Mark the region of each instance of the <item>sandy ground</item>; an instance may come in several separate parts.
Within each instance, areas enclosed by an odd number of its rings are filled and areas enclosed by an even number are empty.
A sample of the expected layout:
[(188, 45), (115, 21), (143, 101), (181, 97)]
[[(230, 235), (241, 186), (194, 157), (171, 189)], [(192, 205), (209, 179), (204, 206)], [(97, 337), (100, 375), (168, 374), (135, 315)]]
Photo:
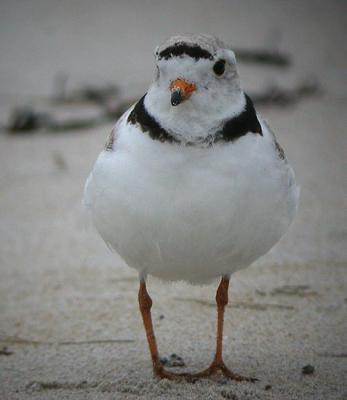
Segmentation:
[[(107, 125), (77, 133), (51, 134), (45, 132), (26, 136), (0, 136), (0, 399), (234, 399), (347, 399), (347, 363), (346, 314), (347, 302), (345, 189), (346, 185), (346, 79), (347, 57), (342, 45), (346, 39), (345, 18), (347, 7), (343, 1), (276, 2), (272, 1), (216, 2), (212, 9), (211, 2), (143, 2), (141, 8), (133, 2), (3, 1), (0, 6), (0, 118), (4, 121), (11, 106), (31, 101), (33, 95), (50, 95), (55, 74), (61, 71), (69, 72), (69, 85), (116, 81), (128, 96), (140, 95), (152, 77), (152, 48), (166, 36), (181, 31), (203, 31), (216, 34), (240, 46), (250, 47), (279, 42), (281, 48), (292, 53), (295, 63), (287, 72), (240, 66), (246, 89), (263, 88), (270, 79), (288, 87), (305, 76), (315, 75), (321, 83), (322, 93), (288, 108), (261, 108), (261, 113), (269, 120), (296, 171), (302, 192), (300, 208), (295, 222), (281, 242), (268, 254), (249, 268), (233, 276), (225, 326), (225, 360), (237, 372), (257, 377), (260, 381), (254, 384), (204, 381), (193, 384), (153, 380), (146, 342), (137, 305), (137, 276), (115, 254), (111, 254), (94, 231), (85, 227), (80, 204), (84, 181), (112, 125)], [(199, 370), (208, 365), (213, 354), (215, 327), (214, 286), (194, 287), (184, 284), (165, 284), (150, 278), (149, 289), (154, 302), (153, 315), (161, 354), (167, 357), (174, 352), (184, 359), (186, 366), (177, 370)], [(307, 363), (315, 367), (313, 375), (303, 375), (302, 369)]]

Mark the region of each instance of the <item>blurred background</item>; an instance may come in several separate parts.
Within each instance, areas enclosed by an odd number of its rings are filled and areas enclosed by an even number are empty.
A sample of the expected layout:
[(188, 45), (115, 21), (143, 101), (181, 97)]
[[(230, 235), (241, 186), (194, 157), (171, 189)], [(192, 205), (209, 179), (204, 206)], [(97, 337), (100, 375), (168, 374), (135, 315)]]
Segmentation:
[[(346, 372), (346, 182), (346, 81), (347, 59), (346, 42), (347, 4), (344, 0), (322, 1), (284, 1), (262, 0), (226, 1), (180, 1), (1, 0), (0, 6), (0, 391), (4, 399), (23, 398), (97, 398), (223, 398), (223, 390), (243, 398), (240, 387), (210, 383), (164, 387), (153, 384), (145, 339), (137, 306), (137, 277), (116, 254), (111, 254), (97, 234), (85, 224), (81, 209), (81, 200), (84, 183), (118, 116), (148, 89), (154, 70), (154, 48), (172, 34), (202, 32), (218, 36), (235, 49), (243, 86), (254, 100), (258, 111), (272, 126), (296, 173), (301, 190), (301, 202), (296, 220), (280, 243), (252, 267), (235, 275), (231, 290), (231, 302), (226, 324), (226, 355), (243, 373), (259, 375), (264, 385), (252, 387), (254, 398), (294, 399), (343, 398), (347, 391), (343, 377)], [(150, 290), (154, 303), (154, 319), (163, 356), (177, 351), (193, 369), (206, 366), (212, 353), (215, 319), (213, 303), (215, 286), (193, 287), (183, 284), (169, 285), (150, 279)], [(308, 362), (315, 367), (309, 381), (301, 370)], [(271, 390), (264, 390), (265, 382), (270, 382)]]

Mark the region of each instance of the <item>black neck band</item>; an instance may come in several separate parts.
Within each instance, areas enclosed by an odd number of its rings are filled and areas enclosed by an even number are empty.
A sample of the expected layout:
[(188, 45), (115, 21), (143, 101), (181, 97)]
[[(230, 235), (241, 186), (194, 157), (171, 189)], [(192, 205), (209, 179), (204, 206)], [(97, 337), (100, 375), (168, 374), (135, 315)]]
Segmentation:
[(238, 115), (226, 121), (222, 129), (211, 135), (206, 136), (208, 137), (198, 138), (196, 141), (184, 142), (176, 138), (162, 127), (147, 111), (144, 104), (145, 94), (134, 107), (128, 117), (128, 123), (135, 125), (135, 124), (139, 124), (143, 132), (147, 132), (153, 140), (158, 140), (162, 142), (177, 143), (183, 143), (188, 146), (201, 144), (210, 145), (214, 143), (223, 141), (227, 142), (236, 140), (236, 139), (249, 133), (259, 134), (262, 135), (262, 130), (251, 99), (245, 94), (246, 102), (245, 109)]

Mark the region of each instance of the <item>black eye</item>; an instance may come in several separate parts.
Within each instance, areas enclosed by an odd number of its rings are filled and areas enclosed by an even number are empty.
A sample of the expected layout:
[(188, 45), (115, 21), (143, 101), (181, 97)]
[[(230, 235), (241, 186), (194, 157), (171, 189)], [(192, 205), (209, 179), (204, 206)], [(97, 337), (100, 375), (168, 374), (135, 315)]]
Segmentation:
[(220, 76), (223, 75), (223, 74), (225, 70), (225, 60), (221, 59), (222, 60), (219, 60), (214, 64), (213, 69), (216, 75)]

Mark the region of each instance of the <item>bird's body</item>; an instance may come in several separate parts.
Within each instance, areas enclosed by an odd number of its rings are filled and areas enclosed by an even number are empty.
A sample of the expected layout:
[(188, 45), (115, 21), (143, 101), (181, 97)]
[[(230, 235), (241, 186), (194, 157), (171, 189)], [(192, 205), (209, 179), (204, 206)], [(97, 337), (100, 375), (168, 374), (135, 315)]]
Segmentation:
[(143, 273), (148, 273), (167, 280), (185, 280), (195, 283), (204, 282), (223, 275), (229, 275), (239, 269), (246, 266), (265, 253), (279, 240), (292, 220), (296, 209), (297, 193), (292, 169), (278, 152), (275, 140), (266, 125), (262, 123), (263, 136), (249, 133), (234, 142), (218, 143), (213, 146), (189, 146), (153, 140), (136, 126), (127, 122), (129, 111), (113, 131), (114, 137), (112, 149), (105, 149), (100, 155), (87, 184), (85, 201), (91, 212), (95, 226), (108, 245), (119, 253), (128, 265)]
[(156, 50), (157, 74), (146, 95), (127, 111), (115, 126), (86, 183), (84, 201), (96, 228), (107, 244), (121, 256), (129, 266), (139, 270), (141, 282), (139, 296), (140, 306), (151, 352), (155, 375), (175, 379), (177, 376), (164, 370), (159, 358), (150, 316), (151, 301), (146, 291), (145, 280), (147, 273), (166, 280), (184, 280), (194, 283), (204, 283), (218, 277), (223, 277), (217, 293), (218, 315), (217, 346), (215, 360), (207, 370), (194, 376), (205, 377), (219, 371), (230, 378), (240, 380), (245, 379), (228, 370), (223, 363), (221, 350), (224, 308), (226, 303), (229, 278), (232, 273), (247, 266), (268, 251), (284, 234), (294, 217), (298, 200), (298, 192), (293, 171), (269, 127), (256, 114), (251, 99), (241, 90), (234, 53), (218, 40), (207, 35), (185, 35), (171, 38)]

